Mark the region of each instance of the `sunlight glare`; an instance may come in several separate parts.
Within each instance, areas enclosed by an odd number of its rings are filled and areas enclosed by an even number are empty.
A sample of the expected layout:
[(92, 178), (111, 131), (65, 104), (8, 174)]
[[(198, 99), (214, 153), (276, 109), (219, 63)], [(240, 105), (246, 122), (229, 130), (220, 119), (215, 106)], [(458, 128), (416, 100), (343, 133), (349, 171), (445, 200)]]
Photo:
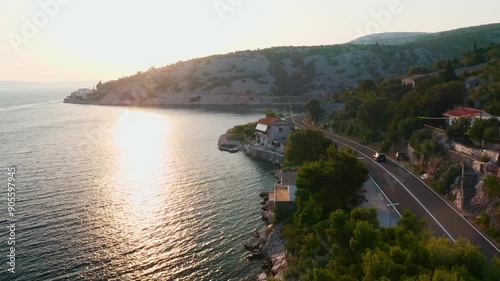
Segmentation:
[(118, 152), (118, 163), (116, 188), (120, 189), (115, 194), (114, 203), (117, 208), (114, 212), (115, 221), (128, 231), (140, 236), (145, 229), (137, 229), (137, 219), (142, 221), (141, 225), (145, 228), (156, 223), (152, 218), (158, 217), (152, 214), (160, 211), (159, 207), (162, 203), (163, 198), (161, 198), (162, 179), (158, 177), (168, 155), (167, 142), (169, 127), (168, 119), (164, 116), (150, 112), (127, 110), (118, 121), (115, 134), (115, 142)]

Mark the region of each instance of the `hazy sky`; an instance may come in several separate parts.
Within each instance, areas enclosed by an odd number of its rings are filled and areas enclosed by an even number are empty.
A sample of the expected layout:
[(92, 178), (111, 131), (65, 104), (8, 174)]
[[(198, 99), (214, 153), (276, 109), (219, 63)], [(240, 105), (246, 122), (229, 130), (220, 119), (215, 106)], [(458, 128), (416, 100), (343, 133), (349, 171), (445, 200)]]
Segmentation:
[(465, 1), (459, 0), (351, 0), (347, 1), (323, 0), (120, 0), (0, 0), (0, 80), (51, 81), (111, 80), (143, 70), (193, 58), (242, 50), (264, 48), (275, 46), (318, 45), (344, 43), (362, 35), (381, 32), (408, 31), (436, 32), (463, 27), (500, 22), (500, 0)]

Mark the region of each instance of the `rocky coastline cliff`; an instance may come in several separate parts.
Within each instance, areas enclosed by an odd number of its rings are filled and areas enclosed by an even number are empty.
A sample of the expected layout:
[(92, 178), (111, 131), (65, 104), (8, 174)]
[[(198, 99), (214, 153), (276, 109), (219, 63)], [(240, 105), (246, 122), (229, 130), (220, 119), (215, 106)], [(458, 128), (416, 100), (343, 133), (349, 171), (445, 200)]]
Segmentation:
[(274, 213), (270, 206), (268, 192), (262, 192), (260, 195), (262, 199), (262, 220), (267, 224), (253, 234), (253, 238), (248, 241), (242, 246), (249, 251), (247, 258), (249, 260), (261, 260), (261, 267), (264, 271), (256, 278), (260, 281), (267, 280), (268, 277), (273, 277), (279, 280), (283, 280), (283, 274), (287, 267), (285, 245), (285, 241), (282, 234), (282, 224), (274, 224)]

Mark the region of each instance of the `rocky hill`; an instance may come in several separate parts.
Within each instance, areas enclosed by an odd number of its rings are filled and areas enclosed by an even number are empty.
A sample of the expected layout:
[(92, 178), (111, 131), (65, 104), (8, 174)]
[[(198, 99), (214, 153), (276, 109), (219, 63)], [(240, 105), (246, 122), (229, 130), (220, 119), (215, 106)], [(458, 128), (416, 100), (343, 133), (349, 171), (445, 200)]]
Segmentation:
[[(333, 92), (353, 87), (360, 81), (367, 79), (377, 79), (404, 75), (412, 65), (431, 65), (434, 61), (444, 58), (454, 58), (473, 49), (475, 44), (480, 47), (495, 42), (500, 42), (500, 23), (433, 34), (419, 34), (413, 36), (411, 42), (397, 45), (384, 44), (384, 40), (373, 45), (357, 44), (351, 43), (338, 45), (303, 47), (280, 47), (251, 51), (244, 51), (195, 59), (141, 72), (131, 76), (108, 82), (98, 88), (107, 94), (97, 103), (113, 105), (234, 105), (258, 105), (302, 103), (311, 98), (321, 98)], [(395, 38), (408, 37), (408, 33), (391, 36), (384, 36), (394, 42)]]
[(372, 44), (391, 45), (401, 45), (413, 42), (430, 34), (429, 33), (415, 32), (390, 32), (386, 33), (372, 34), (355, 39), (349, 43), (356, 44), (361, 44), (368, 45)]

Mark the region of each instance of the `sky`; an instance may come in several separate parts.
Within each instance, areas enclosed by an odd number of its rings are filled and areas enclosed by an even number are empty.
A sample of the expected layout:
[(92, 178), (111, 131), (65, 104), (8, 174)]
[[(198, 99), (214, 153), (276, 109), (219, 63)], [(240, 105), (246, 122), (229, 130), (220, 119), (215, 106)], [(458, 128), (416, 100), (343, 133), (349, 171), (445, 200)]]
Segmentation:
[(39, 81), (43, 82), (70, 81), (109, 81), (144, 70), (194, 58), (243, 50), (252, 50), (280, 46), (304, 46), (338, 44), (347, 42), (364, 35), (383, 32), (436, 32), (471, 26), (500, 22), (500, 0), (480, 0), (475, 2), (459, 0), (352, 0), (348, 1), (326, 0), (111, 0), (0, 0), (0, 81)]

